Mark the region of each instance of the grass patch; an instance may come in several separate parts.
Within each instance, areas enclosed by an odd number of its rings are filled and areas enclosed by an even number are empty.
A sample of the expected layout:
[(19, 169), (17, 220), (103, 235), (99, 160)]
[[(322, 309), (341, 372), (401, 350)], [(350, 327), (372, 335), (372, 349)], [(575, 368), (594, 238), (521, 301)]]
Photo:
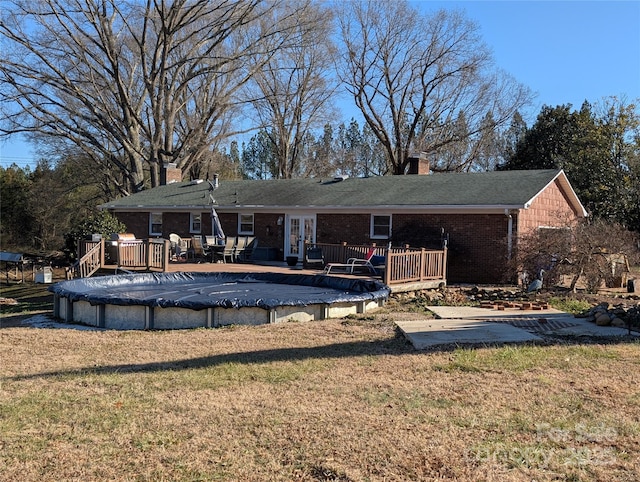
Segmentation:
[(549, 300), (549, 305), (558, 310), (573, 314), (578, 314), (583, 312), (589, 309), (593, 306), (590, 302), (583, 300), (579, 300), (574, 298), (556, 297), (551, 297)]
[(0, 304), (0, 317), (16, 314), (31, 314), (45, 312), (51, 312), (53, 305), (53, 294), (47, 290), (49, 285), (28, 283), (24, 283), (7, 285), (5, 284), (0, 284), (0, 297), (10, 299), (14, 299), (19, 303), (15, 304)]
[(20, 327), (0, 329), (0, 481), (81, 480), (192, 481), (199, 480), (300, 481), (501, 480), (640, 480), (640, 439), (638, 366), (640, 343), (533, 346), (527, 345), (416, 352), (397, 334), (388, 312), (378, 316), (352, 316), (345, 319), (208, 330), (180, 330), (163, 332), (51, 330)]
[(452, 352), (446, 363), (436, 365), (434, 369), (448, 373), (461, 372), (477, 373), (492, 372), (508, 372), (519, 373), (541, 367), (547, 366), (560, 370), (571, 369), (577, 366), (582, 367), (598, 366), (603, 360), (614, 360), (620, 355), (615, 351), (599, 345), (583, 345), (569, 346), (558, 349), (557, 347), (520, 345), (514, 346), (508, 345), (498, 348), (481, 350), (468, 348), (459, 348)]
[(205, 368), (198, 370), (191, 370), (186, 374), (176, 374), (172, 378), (171, 383), (185, 383), (187, 388), (208, 390), (228, 386), (237, 385), (241, 386), (247, 383), (258, 382), (270, 384), (286, 383), (298, 380), (314, 372), (325, 370), (328, 363), (318, 360), (304, 360), (295, 362), (251, 363), (229, 362), (213, 367)]
[(451, 354), (449, 362), (436, 368), (446, 372), (453, 372), (457, 371), (478, 373), (499, 371), (520, 372), (545, 363), (549, 363), (553, 356), (550, 350), (543, 347), (522, 345), (524, 346), (506, 346), (489, 350), (482, 350), (463, 348), (457, 349)]

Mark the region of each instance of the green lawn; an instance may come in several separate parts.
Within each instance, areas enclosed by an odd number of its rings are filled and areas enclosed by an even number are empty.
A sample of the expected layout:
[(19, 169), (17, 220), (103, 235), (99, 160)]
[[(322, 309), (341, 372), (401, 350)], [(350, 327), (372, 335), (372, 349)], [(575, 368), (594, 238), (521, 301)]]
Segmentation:
[(148, 481), (292, 481), (400, 481), (415, 480), (508, 481), (595, 480), (640, 481), (640, 347), (638, 343), (588, 344), (569, 342), (545, 346), (524, 345), (416, 352), (398, 333), (392, 320), (406, 307), (390, 303), (381, 314), (339, 320), (216, 329), (161, 331), (89, 331), (19, 327), (0, 329), (0, 481), (85, 480)]

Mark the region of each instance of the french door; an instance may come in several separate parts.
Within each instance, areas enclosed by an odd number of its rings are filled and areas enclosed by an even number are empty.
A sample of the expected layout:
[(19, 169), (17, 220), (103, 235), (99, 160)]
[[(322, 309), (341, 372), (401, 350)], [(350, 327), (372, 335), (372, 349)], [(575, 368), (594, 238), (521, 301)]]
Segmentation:
[(286, 256), (296, 256), (300, 259), (303, 259), (303, 249), (304, 241), (311, 243), (315, 243), (316, 235), (315, 227), (316, 223), (315, 215), (289, 215), (287, 219), (287, 235), (285, 239), (286, 244), (285, 249)]

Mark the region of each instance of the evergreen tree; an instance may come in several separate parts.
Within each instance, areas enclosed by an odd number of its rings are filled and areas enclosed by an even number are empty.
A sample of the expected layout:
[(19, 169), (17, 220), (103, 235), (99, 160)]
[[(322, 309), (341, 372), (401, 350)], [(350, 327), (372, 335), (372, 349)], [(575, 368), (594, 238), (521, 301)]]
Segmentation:
[[(514, 135), (515, 149), (499, 169), (563, 169), (580, 199), (592, 216), (620, 223), (633, 229), (638, 229), (640, 186), (638, 180), (639, 134), (640, 119), (634, 105), (625, 105), (613, 98), (605, 102), (602, 114), (598, 115), (592, 105), (585, 102), (579, 111), (571, 111), (571, 105), (562, 105), (554, 107), (544, 106), (532, 127), (525, 130), (523, 136), (518, 126)], [(506, 148), (507, 154), (512, 144)]]

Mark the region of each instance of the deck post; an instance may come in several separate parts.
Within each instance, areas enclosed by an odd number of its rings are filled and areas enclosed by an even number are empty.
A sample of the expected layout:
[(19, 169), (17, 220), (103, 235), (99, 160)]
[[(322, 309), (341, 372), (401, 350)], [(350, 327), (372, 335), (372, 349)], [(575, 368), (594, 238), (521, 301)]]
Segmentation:
[(443, 249), (442, 258), (442, 272), (441, 277), (444, 281), (446, 284), (447, 274), (447, 253), (448, 247), (445, 245)]
[(153, 264), (152, 260), (153, 258), (153, 254), (152, 241), (151, 239), (147, 239), (145, 244), (146, 252), (146, 270), (149, 271)]
[(101, 236), (100, 243), (100, 257), (99, 261), (101, 270), (105, 265), (105, 239)]
[(162, 261), (162, 272), (166, 272), (168, 267), (170, 256), (170, 241), (165, 239), (164, 244), (164, 251)]
[(385, 253), (385, 263), (384, 276), (383, 281), (385, 285), (389, 285), (390, 284), (391, 272), (391, 251), (387, 246)]

